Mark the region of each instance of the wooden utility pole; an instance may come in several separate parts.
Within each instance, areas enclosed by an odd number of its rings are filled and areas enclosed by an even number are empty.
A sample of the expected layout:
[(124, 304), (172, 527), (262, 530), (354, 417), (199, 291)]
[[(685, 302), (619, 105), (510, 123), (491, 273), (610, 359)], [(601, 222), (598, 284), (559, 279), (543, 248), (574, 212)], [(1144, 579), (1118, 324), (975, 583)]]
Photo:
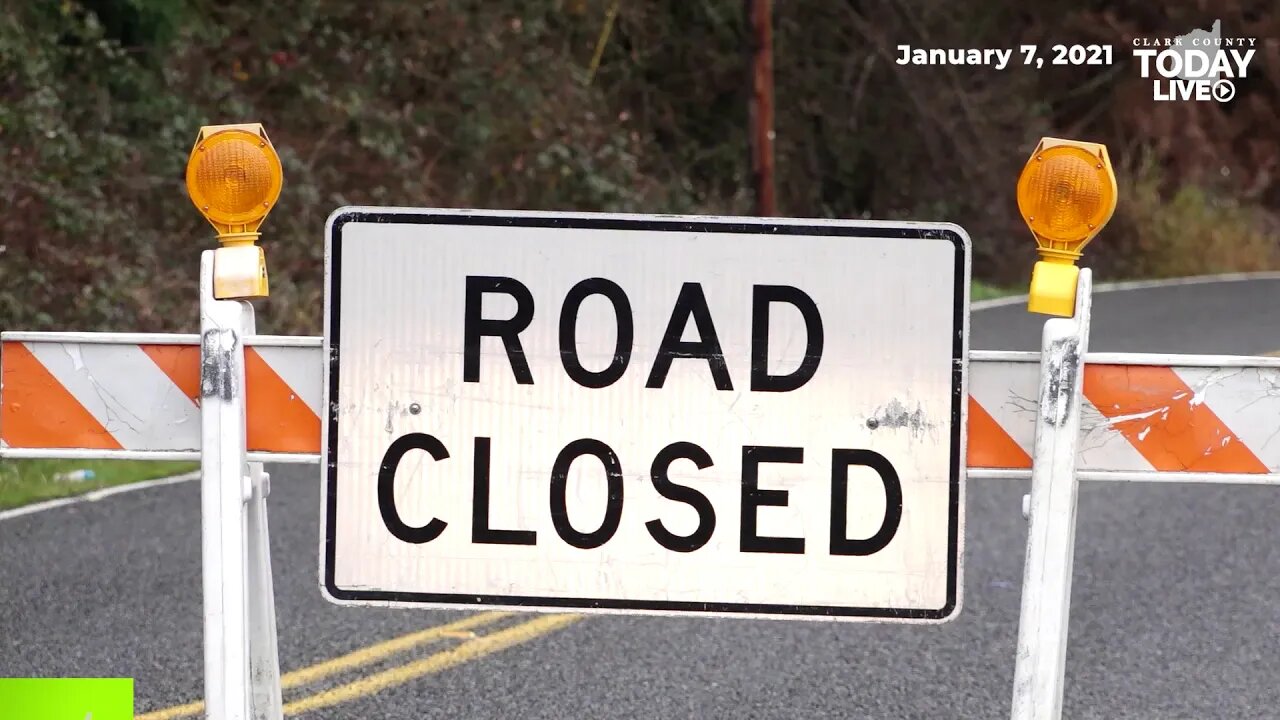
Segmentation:
[(750, 101), (751, 135), (751, 160), (756, 196), (756, 214), (760, 216), (776, 216), (774, 176), (774, 98), (772, 30), (772, 0), (747, 0), (753, 40), (752, 67), (752, 96)]

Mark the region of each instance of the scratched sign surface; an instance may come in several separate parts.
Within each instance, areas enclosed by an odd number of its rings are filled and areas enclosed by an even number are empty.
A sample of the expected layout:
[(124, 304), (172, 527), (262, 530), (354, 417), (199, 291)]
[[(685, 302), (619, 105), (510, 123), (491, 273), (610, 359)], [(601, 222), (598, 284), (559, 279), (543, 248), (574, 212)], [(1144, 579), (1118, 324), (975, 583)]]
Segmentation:
[(393, 210), (371, 208), (338, 211), (329, 223), (323, 585), (335, 602), (458, 605), (923, 621), (947, 620), (959, 607), (968, 262), (968, 239), (952, 225)]

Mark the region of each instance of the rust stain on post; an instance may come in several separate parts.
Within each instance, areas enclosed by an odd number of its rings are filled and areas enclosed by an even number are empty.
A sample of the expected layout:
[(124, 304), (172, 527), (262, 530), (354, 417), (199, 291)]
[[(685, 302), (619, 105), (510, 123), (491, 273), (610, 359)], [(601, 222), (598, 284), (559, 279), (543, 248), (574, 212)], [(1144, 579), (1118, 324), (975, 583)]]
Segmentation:
[(233, 354), (239, 342), (236, 333), (229, 329), (209, 329), (202, 336), (200, 395), (205, 398), (219, 398), (226, 402), (233, 399), (238, 395)]

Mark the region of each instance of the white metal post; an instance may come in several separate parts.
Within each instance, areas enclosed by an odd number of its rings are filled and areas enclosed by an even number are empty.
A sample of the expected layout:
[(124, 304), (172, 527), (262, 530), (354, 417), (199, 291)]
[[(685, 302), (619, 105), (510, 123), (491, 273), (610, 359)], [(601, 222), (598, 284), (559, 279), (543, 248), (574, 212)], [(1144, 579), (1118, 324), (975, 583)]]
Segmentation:
[(1043, 330), (1038, 415), (1036, 423), (1031, 489), (1027, 507), (1029, 526), (1021, 603), (1012, 710), (1013, 720), (1057, 720), (1061, 713), (1070, 602), (1078, 489), (1075, 467), (1080, 422), (1084, 361), (1088, 347), (1091, 301), (1091, 272), (1083, 268), (1078, 277), (1074, 317), (1047, 320)]
[(246, 435), (244, 342), (254, 331), (253, 308), (246, 302), (213, 299), (214, 252), (202, 253), (200, 282), (201, 304), (202, 546), (206, 718), (210, 720), (276, 720), (281, 717), (273, 594), (272, 590), (265, 499), (270, 486), (260, 463), (247, 463)]

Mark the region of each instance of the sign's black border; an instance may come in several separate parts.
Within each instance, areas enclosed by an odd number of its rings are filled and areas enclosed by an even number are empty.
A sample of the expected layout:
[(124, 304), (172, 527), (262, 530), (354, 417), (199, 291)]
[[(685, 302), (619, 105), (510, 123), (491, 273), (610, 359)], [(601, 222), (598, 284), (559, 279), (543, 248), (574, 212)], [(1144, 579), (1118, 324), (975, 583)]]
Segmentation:
[[(961, 463), (966, 314), (966, 247), (962, 236), (950, 228), (917, 224), (863, 224), (855, 225), (751, 222), (670, 216), (633, 218), (615, 216), (463, 214), (423, 211), (340, 210), (331, 217), (327, 258), (328, 266), (326, 346), (329, 350), (328, 364), (327, 443), (323, 464), (326, 483), (323, 537), (323, 587), (332, 600), (374, 603), (431, 603), (460, 605), (579, 609), (604, 609), (934, 620), (946, 619), (955, 611), (958, 598)], [(340, 295), (343, 228), (349, 223), (400, 224), (434, 224), (509, 227), (566, 228), (579, 229), (735, 233), (781, 235), (834, 236), (939, 240), (951, 242), (955, 248), (952, 399), (947, 596), (945, 605), (937, 609), (904, 609), (675, 601), (638, 601), (601, 598), (571, 598), (378, 591), (339, 588), (334, 581), (338, 427), (337, 397), (340, 359)]]

